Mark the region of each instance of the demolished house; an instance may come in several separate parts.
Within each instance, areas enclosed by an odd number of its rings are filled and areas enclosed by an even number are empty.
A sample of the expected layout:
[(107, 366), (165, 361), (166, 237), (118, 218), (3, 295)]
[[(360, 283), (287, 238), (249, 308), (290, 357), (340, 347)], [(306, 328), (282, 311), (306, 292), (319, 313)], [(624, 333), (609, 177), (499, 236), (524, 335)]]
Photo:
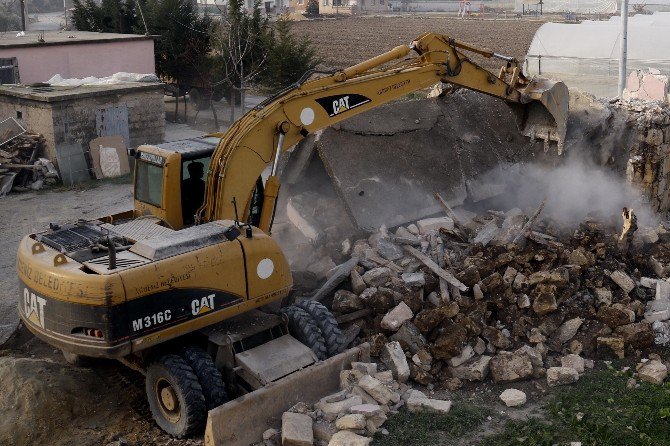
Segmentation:
[[(468, 175), (450, 175), (451, 191), (426, 192), (424, 200), (399, 202), (380, 192), (375, 197), (380, 204), (394, 204), (391, 216), (355, 203), (353, 199), (377, 193), (376, 186), (394, 175), (393, 163), (377, 163), (378, 177), (355, 190), (326, 164), (336, 150), (345, 151), (345, 126), (322, 133), (310, 149), (304, 146), (292, 155), (304, 175), (310, 176), (305, 159), (310, 152), (318, 173), (328, 172), (330, 180), (286, 200), (286, 217), (278, 226), (278, 238), (312, 247), (322, 257), (294, 263), (294, 270), (308, 263), (300, 278), (319, 277), (324, 284), (315, 291), (304, 288), (302, 299), (315, 299), (331, 307), (350, 345), (369, 343), (371, 354), (380, 364), (357, 363), (340, 375), (341, 392), (323, 399), (313, 406), (299, 405), (289, 410), (281, 436), (293, 436), (290, 424), (301, 416), (314, 422), (314, 440), (342, 444), (367, 444), (389, 415), (405, 404), (411, 412), (420, 407), (448, 412), (451, 401), (433, 400), (410, 387), (413, 382), (431, 390), (455, 390), (469, 382), (509, 383), (540, 378), (550, 386), (573, 383), (597, 360), (650, 357), (638, 367), (639, 379), (660, 384), (668, 374), (656, 351), (670, 341), (670, 224), (662, 218), (669, 208), (665, 152), (670, 141), (670, 110), (667, 106), (634, 100), (608, 103), (574, 92), (571, 105), (572, 132), (565, 147), (587, 156), (593, 168), (558, 158), (527, 142), (528, 154), (509, 154), (505, 161), (514, 165), (506, 180), (477, 153), (487, 149), (485, 135), (468, 136), (468, 132), (449, 132), (445, 143), (458, 146), (454, 162), (463, 167), (461, 147), (475, 140), (480, 146), (471, 158), (483, 164)], [(406, 133), (419, 145), (426, 139), (419, 132), (439, 132), (450, 125), (448, 117), (413, 123), (396, 134), (402, 147)], [(348, 129), (357, 140), (356, 150), (365, 149), (365, 144), (383, 144), (384, 131), (364, 134), (359, 126), (366, 124), (352, 120)], [(418, 108), (432, 109), (436, 103), (396, 105), (390, 117), (402, 121)], [(524, 393), (512, 388), (500, 397), (510, 406), (525, 403)], [(555, 183), (548, 172), (561, 172), (562, 163), (579, 175)], [(586, 197), (578, 198), (569, 189), (549, 190), (545, 187), (571, 183)], [(538, 189), (524, 203), (517, 188), (528, 188), (535, 184)], [(290, 167), (285, 173), (294, 188), (302, 181)], [(465, 113), (492, 113), (482, 102)], [(550, 168), (532, 173), (539, 158)], [(382, 217), (390, 222), (371, 229), (362, 222), (379, 223)], [(499, 146), (505, 148), (504, 140), (489, 155), (500, 161)], [(508, 130), (501, 120), (494, 137)], [(266, 442), (280, 434), (270, 429)], [(565, 195), (574, 209), (563, 206)], [(307, 198), (317, 209), (307, 210)], [(457, 92), (450, 106), (462, 99)], [(440, 178), (421, 179), (425, 184)], [(374, 121), (373, 112), (364, 121)]]

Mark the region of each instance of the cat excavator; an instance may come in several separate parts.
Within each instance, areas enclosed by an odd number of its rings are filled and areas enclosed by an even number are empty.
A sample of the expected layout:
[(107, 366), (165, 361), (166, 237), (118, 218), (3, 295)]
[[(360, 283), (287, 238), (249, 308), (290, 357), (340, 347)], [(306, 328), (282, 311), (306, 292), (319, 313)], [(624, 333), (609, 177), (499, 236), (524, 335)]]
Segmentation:
[[(158, 426), (175, 437), (187, 437), (205, 431), (205, 444), (248, 444), (258, 440), (263, 430), (287, 408), (299, 401), (313, 401), (338, 387), (339, 370), (369, 354), (364, 345), (348, 349), (333, 315), (320, 303), (309, 299), (271, 312), (267, 304), (287, 301), (293, 280), (286, 258), (271, 234), (279, 189), (278, 166), (280, 155), (311, 133), (440, 81), (500, 98), (514, 109), (522, 133), (561, 150), (566, 132), (569, 93), (563, 83), (524, 76), (516, 59), (439, 34), (425, 33), (412, 42), (338, 72), (309, 73), (293, 85), (252, 109), (223, 133), (195, 139), (138, 147), (134, 152), (134, 209), (92, 220), (81, 219), (73, 223), (51, 223), (49, 229), (23, 238), (17, 252), (17, 269), (20, 282), (19, 314), (26, 327), (41, 339), (63, 351), (68, 361), (77, 362), (87, 357), (113, 358), (144, 374), (148, 403)], [(473, 62), (464, 52), (502, 60), (500, 72), (492, 73)], [(261, 174), (269, 165), (269, 176), (264, 182)]]

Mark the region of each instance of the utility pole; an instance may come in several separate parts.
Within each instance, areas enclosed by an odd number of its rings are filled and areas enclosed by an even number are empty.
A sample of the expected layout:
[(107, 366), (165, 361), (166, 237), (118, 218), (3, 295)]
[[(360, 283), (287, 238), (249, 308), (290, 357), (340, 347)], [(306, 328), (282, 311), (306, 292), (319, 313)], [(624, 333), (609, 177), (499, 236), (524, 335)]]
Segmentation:
[(619, 97), (622, 97), (626, 84), (627, 77), (626, 74), (627, 50), (627, 32), (628, 10), (628, 0), (621, 0), (621, 34), (620, 47), (619, 70), (619, 79), (618, 91)]
[(27, 30), (26, 25), (25, 6), (25, 0), (20, 0), (20, 9), (21, 9), (20, 13), (21, 17), (22, 31), (24, 31), (25, 32)]

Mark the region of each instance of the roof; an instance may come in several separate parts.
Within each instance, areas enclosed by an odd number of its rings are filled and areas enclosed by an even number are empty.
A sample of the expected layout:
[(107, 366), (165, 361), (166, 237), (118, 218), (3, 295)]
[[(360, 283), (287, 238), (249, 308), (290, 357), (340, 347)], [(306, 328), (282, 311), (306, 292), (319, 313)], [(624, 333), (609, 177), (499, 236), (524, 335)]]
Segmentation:
[(167, 151), (180, 153), (184, 158), (198, 158), (210, 155), (216, 147), (220, 141), (220, 137), (205, 136), (204, 137), (194, 138), (157, 144), (155, 145), (163, 150)]
[[(111, 42), (118, 42), (144, 40), (153, 40), (152, 36), (132, 34), (104, 33), (81, 31), (65, 31), (56, 30), (52, 31), (26, 31), (24, 36), (18, 37), (16, 33), (12, 32), (0, 33), (0, 49), (8, 48), (74, 44), (85, 44)], [(42, 35), (44, 42), (38, 41)]]
[(57, 102), (96, 96), (103, 96), (115, 94), (153, 90), (163, 90), (164, 83), (150, 82), (127, 82), (129, 83), (115, 84), (87, 85), (73, 87), (61, 86), (34, 86), (16, 85), (10, 84), (0, 85), (0, 96), (10, 96), (42, 102)]

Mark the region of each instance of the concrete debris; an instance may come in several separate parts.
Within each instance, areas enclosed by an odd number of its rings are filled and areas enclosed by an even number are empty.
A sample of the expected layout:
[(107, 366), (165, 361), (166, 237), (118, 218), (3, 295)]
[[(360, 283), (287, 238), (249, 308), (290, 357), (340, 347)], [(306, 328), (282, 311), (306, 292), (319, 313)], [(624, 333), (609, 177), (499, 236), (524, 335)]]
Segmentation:
[(368, 438), (354, 433), (346, 430), (342, 430), (333, 435), (327, 446), (368, 446), (371, 442), (373, 438)]
[(408, 411), (412, 412), (433, 411), (445, 414), (449, 412), (452, 404), (452, 401), (434, 399), (430, 399), (422, 392), (413, 389), (408, 391), (408, 394), (406, 404)]
[(507, 407), (513, 407), (520, 406), (526, 403), (527, 399), (526, 395), (523, 391), (516, 389), (511, 388), (507, 389), (500, 394), (500, 399), (505, 403)]
[(584, 359), (578, 355), (574, 354), (569, 354), (561, 358), (561, 366), (565, 368), (566, 367), (571, 368), (575, 370), (580, 374), (584, 372), (585, 368), (585, 363)]
[(579, 377), (578, 371), (571, 367), (550, 367), (547, 371), (547, 384), (550, 386), (554, 386), (570, 384), (578, 381)]
[(405, 302), (401, 302), (397, 306), (387, 313), (382, 319), (380, 324), (382, 328), (392, 331), (397, 331), (403, 323), (407, 321), (412, 319), (414, 315), (409, 307)]
[[(543, 378), (552, 386), (572, 382), (593, 365), (593, 359), (608, 360), (619, 358), (659, 345), (670, 344), (670, 283), (657, 276), (640, 277), (639, 271), (663, 271), (670, 277), (670, 238), (670, 224), (653, 229), (659, 236), (657, 241), (646, 230), (643, 244), (632, 243), (625, 253), (618, 247), (619, 225), (589, 216), (569, 232), (542, 213), (544, 200), (530, 217), (517, 208), (507, 212), (493, 211), (468, 217), (467, 223), (455, 223), (453, 217), (424, 220), (388, 231), (384, 228), (366, 239), (352, 242), (351, 256), (366, 254), (334, 295), (333, 306), (336, 316), (360, 328), (361, 341), (370, 342), (372, 355), (380, 358), (394, 382), (413, 382), (432, 389), (458, 389), (465, 381), (508, 383)], [(389, 386), (388, 382), (367, 373), (378, 382), (365, 379), (366, 389), (359, 384), (360, 376), (349, 379), (349, 386), (366, 402), (386, 404), (391, 395), (380, 386)], [(390, 261), (378, 254), (375, 262), (365, 252), (386, 238), (404, 249), (402, 258)], [(355, 319), (346, 317), (364, 309), (370, 312)], [(402, 394), (396, 387), (389, 390)]]
[(454, 222), (451, 218), (447, 217), (439, 217), (437, 218), (429, 218), (417, 221), (416, 225), (418, 228), (420, 234), (428, 234), (433, 231), (438, 231), (443, 228), (449, 230), (454, 230)]
[(400, 344), (398, 341), (392, 341), (385, 345), (382, 352), (381, 358), (384, 363), (392, 372), (395, 379), (401, 382), (405, 382), (409, 377), (410, 372), (406, 357)]
[(282, 416), (282, 427), (281, 436), (282, 446), (309, 446), (313, 445), (314, 439), (312, 428), (313, 420), (309, 415), (290, 412), (285, 412)]
[(661, 385), (668, 375), (668, 369), (666, 365), (659, 360), (652, 360), (645, 363), (638, 364), (637, 369), (639, 379), (657, 385)]

